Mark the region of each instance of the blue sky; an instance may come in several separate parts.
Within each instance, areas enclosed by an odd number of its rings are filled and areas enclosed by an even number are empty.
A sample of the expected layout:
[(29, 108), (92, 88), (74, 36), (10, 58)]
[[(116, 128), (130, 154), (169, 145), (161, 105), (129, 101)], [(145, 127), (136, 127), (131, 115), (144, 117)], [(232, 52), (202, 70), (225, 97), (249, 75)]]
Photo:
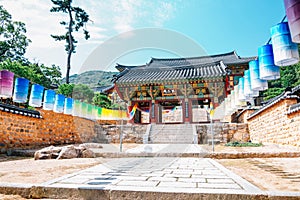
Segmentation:
[[(203, 49), (205, 53), (210, 54), (226, 53), (235, 49), (240, 56), (256, 56), (258, 47), (266, 43), (270, 36), (269, 31), (271, 27), (281, 21), (284, 15), (283, 0), (151, 0), (105, 0), (101, 1), (89, 0), (73, 0), (74, 5), (78, 5), (88, 12), (92, 21), (87, 27), (91, 34), (91, 39), (87, 41), (80, 39), (77, 49), (77, 53), (73, 55), (71, 74), (94, 69), (114, 70), (114, 66), (116, 62), (123, 64), (144, 64), (150, 61), (151, 57), (197, 56), (202, 54), (190, 47), (194, 42)], [(64, 32), (64, 28), (59, 25), (59, 21), (66, 19), (66, 15), (48, 12), (52, 6), (50, 0), (0, 0), (0, 4), (4, 6), (12, 15), (13, 19), (25, 22), (27, 27), (28, 36), (32, 41), (25, 55), (32, 60), (49, 65), (54, 64), (61, 66), (63, 73), (65, 72), (66, 54), (64, 50), (64, 43), (55, 42), (49, 34), (58, 34)], [(172, 32), (171, 36), (155, 37), (147, 40), (155, 40), (152, 46), (145, 46), (140, 37), (136, 39), (137, 46), (127, 49), (111, 58), (105, 51), (116, 51), (117, 46), (106, 47), (104, 53), (91, 57), (96, 62), (91, 65), (84, 65), (89, 57), (96, 49), (105, 44), (113, 38), (122, 37), (124, 42), (119, 47), (126, 45), (126, 41), (135, 41), (125, 39), (135, 37), (135, 29), (155, 28)], [(184, 45), (177, 40), (178, 34), (189, 39)], [(162, 47), (158, 43), (164, 43), (168, 38), (171, 42)], [(110, 66), (103, 62), (104, 58), (110, 60)], [(81, 32), (74, 36), (83, 39)], [(174, 49), (181, 49), (187, 51), (174, 52)]]

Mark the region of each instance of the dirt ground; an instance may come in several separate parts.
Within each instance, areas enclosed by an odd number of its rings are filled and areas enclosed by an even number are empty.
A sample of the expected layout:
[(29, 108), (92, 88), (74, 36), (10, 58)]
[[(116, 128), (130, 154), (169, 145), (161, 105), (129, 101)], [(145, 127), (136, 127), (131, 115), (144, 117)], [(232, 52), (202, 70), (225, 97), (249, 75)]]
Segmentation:
[(247, 159), (225, 159), (217, 160), (218, 162), (235, 173), (244, 178), (261, 189), (268, 191), (294, 192), (300, 192), (300, 158), (249, 158)]
[(27, 159), (11, 160), (0, 162), (0, 182), (13, 183), (27, 183), (31, 184), (42, 183), (62, 176), (68, 174), (76, 172), (81, 170), (101, 163), (101, 158), (80, 158), (65, 160), (36, 160), (25, 158)]

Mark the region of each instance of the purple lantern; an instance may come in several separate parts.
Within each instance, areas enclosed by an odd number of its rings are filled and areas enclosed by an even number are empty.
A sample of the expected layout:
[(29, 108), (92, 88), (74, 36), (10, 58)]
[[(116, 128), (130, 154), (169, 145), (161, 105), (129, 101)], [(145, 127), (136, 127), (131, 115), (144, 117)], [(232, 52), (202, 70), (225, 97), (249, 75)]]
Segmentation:
[(12, 97), (13, 87), (14, 77), (14, 73), (7, 70), (1, 70), (0, 73), (0, 97), (5, 98), (10, 98)]
[(300, 1), (298, 0), (284, 0), (285, 9), (288, 20), (289, 28), (290, 28), (291, 36), (293, 42), (300, 43)]

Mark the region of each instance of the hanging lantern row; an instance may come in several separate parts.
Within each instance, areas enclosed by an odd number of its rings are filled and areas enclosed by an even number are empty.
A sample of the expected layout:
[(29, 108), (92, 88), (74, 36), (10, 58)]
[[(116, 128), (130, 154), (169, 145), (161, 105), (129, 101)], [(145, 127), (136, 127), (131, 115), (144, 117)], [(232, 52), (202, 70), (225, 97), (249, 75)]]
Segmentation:
[[(31, 85), (31, 90), (28, 105), (34, 107), (41, 107), (45, 110), (52, 110), (57, 113), (62, 113), (66, 114), (94, 120), (118, 120), (122, 119), (126, 120), (128, 119), (128, 115), (127, 111), (106, 109), (79, 101), (80, 100), (74, 100), (71, 98), (66, 98), (63, 94), (58, 94), (53, 90), (45, 90), (43, 86), (36, 84)], [(12, 98), (13, 102), (20, 103), (26, 103), (28, 100), (29, 80), (24, 78), (16, 78), (14, 83), (14, 73), (7, 70), (0, 70), (0, 98)]]

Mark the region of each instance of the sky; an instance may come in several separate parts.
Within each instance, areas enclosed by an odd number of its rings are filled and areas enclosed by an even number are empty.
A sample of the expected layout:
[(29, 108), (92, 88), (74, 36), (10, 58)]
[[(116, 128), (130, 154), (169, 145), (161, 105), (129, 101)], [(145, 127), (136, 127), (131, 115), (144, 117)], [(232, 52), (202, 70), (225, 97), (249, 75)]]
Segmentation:
[[(240, 57), (256, 56), (258, 47), (265, 44), (270, 39), (270, 28), (280, 22), (285, 14), (283, 0), (100, 0), (73, 0), (73, 5), (83, 8), (90, 15), (90, 21), (86, 27), (92, 37), (88, 40), (84, 40), (83, 33), (79, 32), (73, 35), (78, 41), (76, 53), (72, 55), (71, 74), (79, 73), (90, 70), (99, 70), (114, 71), (116, 63), (127, 65), (139, 65), (147, 63), (153, 58), (180, 57), (191, 57), (205, 55), (210, 55), (235, 51)], [(28, 47), (25, 56), (31, 61), (50, 65), (54, 64), (60, 66), (63, 74), (65, 74), (67, 55), (64, 48), (64, 42), (57, 42), (49, 35), (62, 34), (66, 31), (58, 22), (68, 19), (66, 14), (49, 12), (52, 6), (51, 0), (0, 0), (0, 4), (12, 15), (12, 20), (21, 21), (26, 24), (28, 38), (32, 41)]]

